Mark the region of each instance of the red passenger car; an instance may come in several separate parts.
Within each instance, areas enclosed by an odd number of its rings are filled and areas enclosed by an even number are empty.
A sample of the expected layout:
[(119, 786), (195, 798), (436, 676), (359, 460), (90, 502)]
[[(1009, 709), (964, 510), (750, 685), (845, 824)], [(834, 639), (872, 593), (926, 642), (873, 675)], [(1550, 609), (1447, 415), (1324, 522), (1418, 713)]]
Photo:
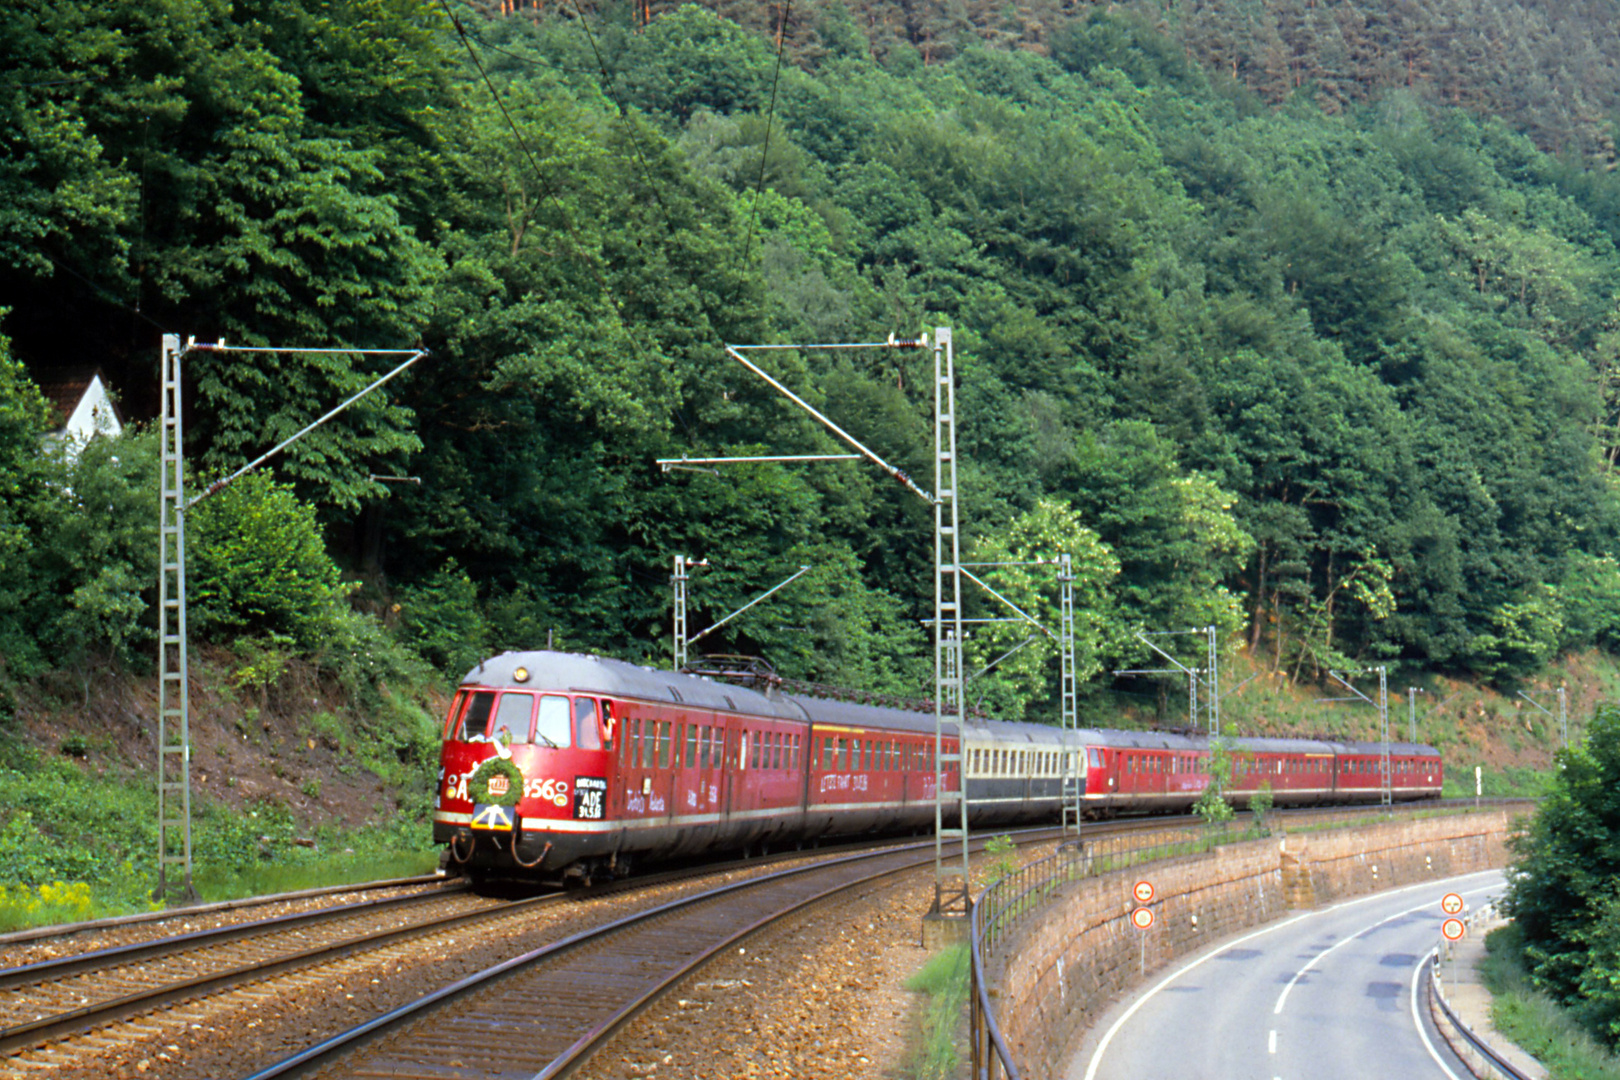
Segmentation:
[[(446, 720), (434, 820), (434, 840), (446, 845), (448, 861), (474, 877), (518, 873), (550, 881), (624, 872), (633, 861), (709, 851), (795, 845), (824, 836), (931, 826), (935, 781), (932, 715), (788, 695), (574, 653), (507, 653), (483, 663), (462, 682)], [(945, 749), (954, 755), (958, 741), (952, 730)]]
[[(936, 775), (955, 791), (959, 753), (965, 761), (970, 825), (997, 826), (1053, 819), (1078, 790), (1087, 816), (1188, 810), (1209, 783), (1209, 741), (1201, 736), (1137, 731), (1064, 731), (1040, 725), (979, 720), (968, 724), (965, 740), (948, 724), (937, 775), (933, 713), (787, 694), (753, 674), (751, 684), (655, 670), (600, 657), (554, 652), (523, 652), (491, 658), (463, 679), (446, 719), (434, 819), (434, 840), (447, 846), (447, 861), (471, 876), (520, 875), (551, 882), (624, 872), (632, 862), (716, 851), (800, 845), (827, 836), (914, 830), (933, 826)], [(1277, 806), (1381, 801), (1384, 745), (1284, 739), (1237, 739), (1230, 742), (1233, 768), (1226, 795), (1242, 807), (1265, 785)], [(1441, 759), (1433, 747), (1396, 743), (1389, 746), (1391, 796), (1399, 801), (1440, 795)]]

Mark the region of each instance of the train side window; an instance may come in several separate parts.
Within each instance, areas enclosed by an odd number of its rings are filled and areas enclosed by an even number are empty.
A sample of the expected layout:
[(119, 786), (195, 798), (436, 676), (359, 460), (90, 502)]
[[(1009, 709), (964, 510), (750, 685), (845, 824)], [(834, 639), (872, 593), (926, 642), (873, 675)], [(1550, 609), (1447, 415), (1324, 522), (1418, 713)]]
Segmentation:
[(475, 691), (470, 694), (465, 713), (461, 723), (460, 740), (465, 741), (488, 739), (489, 723), (496, 696), (495, 691)]
[(642, 719), (635, 718), (630, 721), (631, 726), (626, 735), (626, 751), (631, 767), (638, 769), (642, 767), (643, 756), (642, 751), (643, 744), (642, 735)]
[(461, 713), (465, 707), (470, 696), (469, 691), (457, 690), (447, 713), (445, 722), (441, 729), (442, 736), (446, 739), (455, 739)]
[(850, 740), (843, 738), (838, 738), (838, 748), (837, 759), (839, 771), (849, 771), (850, 753)]
[(717, 725), (710, 730), (711, 745), (710, 752), (710, 761), (712, 766), (717, 767), (723, 765), (723, 756), (722, 743), (724, 730), (721, 726)]
[(617, 736), (617, 721), (611, 701), (603, 700), (601, 704), (602, 712), (601, 735), (604, 749), (611, 751), (615, 748), (615, 740)]
[(698, 725), (687, 723), (686, 728), (686, 748), (684, 762), (684, 766), (688, 768), (693, 767), (697, 761)]
[(774, 767), (780, 769), (786, 767), (789, 763), (787, 759), (787, 737), (786, 733), (777, 732), (774, 737), (775, 745), (773, 755)]
[(574, 731), (575, 745), (584, 750), (598, 750), (602, 749), (596, 701), (588, 698), (575, 698), (573, 707), (574, 717)]
[(667, 769), (670, 765), (673, 721), (665, 721), (658, 724), (658, 767)]

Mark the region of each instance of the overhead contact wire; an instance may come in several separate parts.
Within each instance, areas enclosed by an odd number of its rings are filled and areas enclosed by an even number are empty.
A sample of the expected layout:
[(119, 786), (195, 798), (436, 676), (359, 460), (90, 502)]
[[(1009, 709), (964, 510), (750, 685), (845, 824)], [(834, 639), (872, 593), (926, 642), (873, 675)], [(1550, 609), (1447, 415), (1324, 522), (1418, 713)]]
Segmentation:
[[(516, 124), (473, 46), (460, 20), (448, 5), (447, 0), (439, 0), (440, 6), (451, 22), (517, 143), (527, 159), (545, 198), (554, 202), (579, 254), (591, 267), (597, 279), (604, 302), (611, 303), (612, 292), (603, 273), (598, 259), (590, 256), (581, 240), (576, 226), (569, 216), (560, 199), (541, 171), (535, 155)], [(624, 335), (639, 360), (645, 359), (637, 336), (626, 331)]]
[(745, 267), (750, 253), (752, 237), (757, 226), (760, 200), (767, 167), (769, 146), (773, 125), (781, 67), (785, 45), (787, 23), (791, 13), (792, 0), (786, 0), (778, 34), (778, 46), (767, 115), (767, 121), (761, 154), (761, 162), (751, 209), (750, 226), (746, 235), (742, 261)]

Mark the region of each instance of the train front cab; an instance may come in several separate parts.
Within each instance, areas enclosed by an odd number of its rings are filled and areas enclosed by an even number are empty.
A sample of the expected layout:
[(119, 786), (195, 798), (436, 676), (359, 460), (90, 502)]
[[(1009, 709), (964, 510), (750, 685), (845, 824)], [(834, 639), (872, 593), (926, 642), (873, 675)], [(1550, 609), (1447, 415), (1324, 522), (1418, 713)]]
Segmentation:
[(593, 695), (474, 685), (460, 688), (452, 701), (443, 733), (440, 776), (434, 815), (434, 842), (446, 844), (450, 866), (463, 868), (472, 876), (515, 871), (540, 874), (604, 852), (610, 833), (609, 793), (613, 778), (616, 718), (613, 702)]

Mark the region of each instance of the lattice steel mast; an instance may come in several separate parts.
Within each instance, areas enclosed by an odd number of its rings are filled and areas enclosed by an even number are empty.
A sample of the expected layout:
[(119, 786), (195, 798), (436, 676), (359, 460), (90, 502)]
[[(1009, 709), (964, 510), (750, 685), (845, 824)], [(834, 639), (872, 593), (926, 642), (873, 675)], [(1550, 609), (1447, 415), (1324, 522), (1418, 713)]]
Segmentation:
[(162, 336), (160, 384), (160, 458), (158, 656), (158, 877), (155, 898), (167, 898), (169, 868), (177, 868), (183, 879), (181, 897), (193, 900), (189, 765), (189, 706), (184, 519), (185, 508), (180, 366), (181, 347), (179, 335)]
[[(936, 328), (934, 341), (935, 415), (935, 636), (936, 673), (935, 710), (935, 895), (933, 913), (966, 916), (971, 906), (968, 848), (969, 813), (962, 753), (967, 738), (962, 656), (962, 602), (954, 375), (954, 355), (951, 328)], [(960, 875), (947, 868), (944, 849), (948, 839), (958, 840), (960, 848)], [(958, 729), (957, 753), (945, 753), (944, 726), (953, 715)], [(946, 787), (950, 764), (956, 764), (954, 790)], [(954, 816), (956, 825), (947, 824)]]
[[(158, 882), (154, 897), (165, 900), (169, 891), (168, 869), (178, 867), (183, 877), (182, 898), (193, 899), (190, 788), (189, 682), (187, 636), (185, 514), (197, 503), (219, 491), (371, 393), (428, 354), (423, 349), (325, 349), (230, 346), (189, 341), (182, 347), (179, 335), (164, 335), (161, 342), (160, 401), (158, 711)], [(409, 358), (266, 452), (188, 500), (185, 496), (182, 412), (182, 357), (191, 351), (306, 354), (405, 355)]]

